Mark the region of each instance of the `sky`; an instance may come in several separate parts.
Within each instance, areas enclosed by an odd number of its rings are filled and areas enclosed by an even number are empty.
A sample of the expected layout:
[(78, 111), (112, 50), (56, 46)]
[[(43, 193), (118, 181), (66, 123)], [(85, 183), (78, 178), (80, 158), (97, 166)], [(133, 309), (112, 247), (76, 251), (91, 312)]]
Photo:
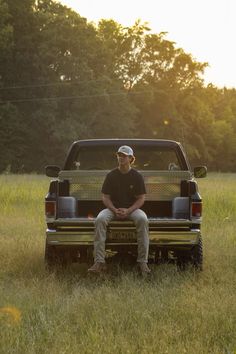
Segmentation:
[(206, 84), (211, 83), (218, 87), (236, 88), (236, 71), (235, 67), (236, 63), (236, 0), (126, 0), (60, 0), (59, 2), (75, 10), (81, 16), (87, 18), (87, 20), (97, 23), (100, 19), (113, 19), (120, 24), (128, 26), (132, 26), (137, 19), (147, 22), (153, 33), (168, 32), (166, 39), (176, 42), (176, 47), (183, 48), (186, 53), (190, 53), (195, 60), (202, 62), (208, 62), (209, 66), (205, 71), (204, 77)]

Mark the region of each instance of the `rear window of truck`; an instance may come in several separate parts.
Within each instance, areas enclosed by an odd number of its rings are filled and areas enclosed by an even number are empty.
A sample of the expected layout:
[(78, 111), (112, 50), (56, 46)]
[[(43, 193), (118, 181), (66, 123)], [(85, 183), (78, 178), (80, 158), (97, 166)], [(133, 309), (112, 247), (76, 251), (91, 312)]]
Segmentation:
[[(135, 157), (135, 161), (133, 167), (138, 170), (154, 170), (158, 171), (175, 170), (184, 170), (185, 168), (182, 164), (181, 159), (178, 153), (178, 150), (171, 147), (164, 147), (150, 146), (146, 147), (142, 146), (131, 146), (134, 150)], [(109, 170), (117, 166), (116, 150), (117, 152), (118, 147), (108, 146), (84, 146), (79, 148), (74, 159), (70, 163), (69, 170)]]

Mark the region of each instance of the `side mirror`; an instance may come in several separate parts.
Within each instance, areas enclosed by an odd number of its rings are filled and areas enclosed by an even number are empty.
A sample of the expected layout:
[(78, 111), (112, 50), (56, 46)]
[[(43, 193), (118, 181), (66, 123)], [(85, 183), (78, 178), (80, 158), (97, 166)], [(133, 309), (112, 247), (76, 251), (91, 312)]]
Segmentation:
[(46, 166), (45, 169), (46, 176), (51, 177), (58, 177), (58, 175), (61, 169), (59, 166), (53, 165), (48, 165), (50, 166)]
[(202, 178), (206, 177), (207, 173), (207, 167), (205, 166), (197, 166), (199, 167), (195, 167), (194, 170), (194, 177), (198, 178)]

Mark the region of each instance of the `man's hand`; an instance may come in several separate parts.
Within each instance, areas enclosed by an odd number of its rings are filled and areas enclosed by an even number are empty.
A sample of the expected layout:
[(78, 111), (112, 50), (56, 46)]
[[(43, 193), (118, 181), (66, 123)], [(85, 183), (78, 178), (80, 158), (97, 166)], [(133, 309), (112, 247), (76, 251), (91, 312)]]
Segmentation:
[(116, 216), (121, 219), (123, 219), (127, 218), (130, 213), (128, 208), (120, 208), (116, 209)]
[(134, 211), (142, 206), (145, 200), (145, 196), (144, 194), (142, 195), (136, 196), (136, 200), (133, 205), (128, 208), (115, 208), (111, 200), (110, 195), (103, 194), (102, 197), (102, 199), (106, 207), (112, 211), (116, 216), (117, 218), (121, 219), (125, 219)]

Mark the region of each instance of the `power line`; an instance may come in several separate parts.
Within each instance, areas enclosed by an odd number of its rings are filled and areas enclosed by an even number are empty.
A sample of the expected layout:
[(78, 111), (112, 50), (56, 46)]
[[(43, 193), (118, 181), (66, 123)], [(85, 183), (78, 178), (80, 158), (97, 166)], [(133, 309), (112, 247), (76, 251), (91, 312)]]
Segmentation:
[(18, 89), (29, 88), (33, 88), (48, 87), (68, 85), (79, 85), (84, 83), (99, 82), (103, 82), (105, 81), (110, 82), (111, 80), (107, 78), (102, 79), (86, 80), (85, 80), (78, 82), (61, 82), (45, 84), (26, 85), (21, 85), (1, 87), (0, 88), (1, 91), (4, 90)]
[(148, 90), (144, 90), (142, 91), (122, 92), (107, 93), (90, 95), (69, 96), (46, 97), (38, 98), (30, 98), (10, 100), (0, 101), (0, 104), (9, 103), (21, 103), (26, 102), (43, 101), (47, 101), (66, 100), (80, 99), (89, 98), (103, 97), (112, 96), (120, 96), (137, 95), (146, 93), (150, 93), (153, 91)]

